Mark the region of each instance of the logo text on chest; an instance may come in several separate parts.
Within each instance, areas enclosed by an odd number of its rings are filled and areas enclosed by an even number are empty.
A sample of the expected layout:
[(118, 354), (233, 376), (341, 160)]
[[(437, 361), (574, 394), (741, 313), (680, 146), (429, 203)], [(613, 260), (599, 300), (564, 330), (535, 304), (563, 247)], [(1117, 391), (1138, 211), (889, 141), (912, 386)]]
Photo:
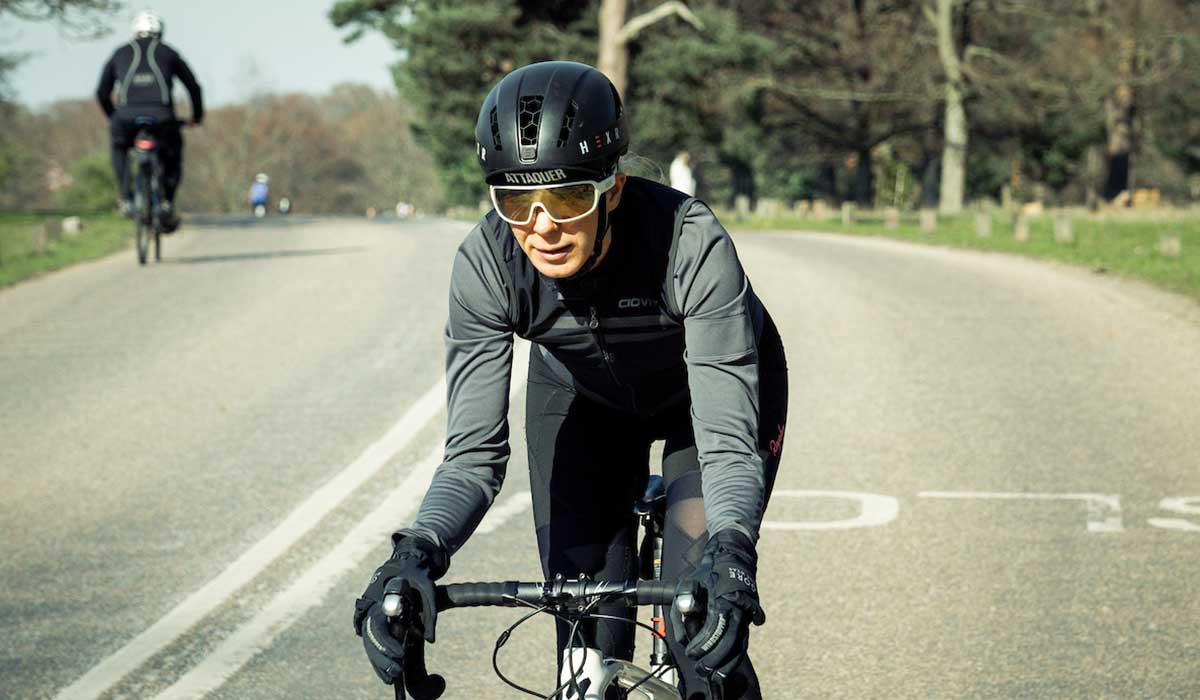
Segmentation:
[(658, 307), (659, 303), (658, 299), (648, 298), (634, 298), (623, 298), (618, 301), (618, 309), (623, 309), (654, 308)]

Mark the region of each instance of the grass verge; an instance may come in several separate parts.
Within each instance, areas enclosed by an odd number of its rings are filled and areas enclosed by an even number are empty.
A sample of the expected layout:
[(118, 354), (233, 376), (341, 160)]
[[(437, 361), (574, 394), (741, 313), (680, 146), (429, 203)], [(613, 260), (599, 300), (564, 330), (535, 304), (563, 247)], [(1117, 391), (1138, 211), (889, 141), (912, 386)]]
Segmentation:
[[(918, 243), (1003, 252), (1085, 266), (1097, 272), (1108, 272), (1146, 281), (1200, 301), (1200, 210), (1167, 210), (1143, 213), (1137, 211), (1097, 214), (1081, 211), (1054, 212), (1028, 217), (1029, 237), (1024, 243), (1014, 238), (1014, 216), (1001, 212), (990, 213), (991, 236), (979, 236), (975, 212), (939, 217), (934, 233), (922, 233), (916, 213), (906, 214), (894, 228), (886, 226), (882, 213), (860, 212), (852, 225), (843, 225), (838, 214), (824, 222), (809, 218), (784, 217), (771, 219), (752, 217), (740, 219), (728, 213), (721, 216), (728, 227), (737, 229), (804, 230), (890, 238)], [(1058, 242), (1055, 235), (1055, 218), (1068, 217), (1073, 235), (1071, 242)], [(1178, 239), (1178, 246), (1166, 241), (1172, 237)]]
[(8, 286), (50, 271), (110, 254), (128, 246), (132, 238), (132, 227), (129, 221), (114, 214), (93, 214), (81, 216), (83, 229), (76, 234), (63, 233), (57, 237), (48, 237), (43, 248), (37, 241), (47, 219), (62, 217), (49, 217), (44, 215), (0, 213), (0, 287)]

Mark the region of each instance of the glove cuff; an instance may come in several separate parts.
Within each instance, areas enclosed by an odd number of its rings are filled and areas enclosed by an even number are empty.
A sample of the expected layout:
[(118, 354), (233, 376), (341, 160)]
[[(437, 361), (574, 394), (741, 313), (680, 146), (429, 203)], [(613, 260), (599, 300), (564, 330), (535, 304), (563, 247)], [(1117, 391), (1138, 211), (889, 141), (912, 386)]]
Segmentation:
[(752, 574), (756, 573), (757, 563), (757, 555), (754, 543), (741, 531), (734, 529), (726, 529), (720, 531), (709, 538), (705, 548), (705, 555), (711, 557), (714, 561), (723, 557), (732, 557), (742, 564), (750, 569)]
[(415, 559), (418, 564), (428, 569), (431, 580), (435, 581), (445, 574), (450, 564), (450, 557), (447, 551), (429, 539), (419, 536), (397, 532), (392, 535), (394, 547), (391, 559), (410, 558)]

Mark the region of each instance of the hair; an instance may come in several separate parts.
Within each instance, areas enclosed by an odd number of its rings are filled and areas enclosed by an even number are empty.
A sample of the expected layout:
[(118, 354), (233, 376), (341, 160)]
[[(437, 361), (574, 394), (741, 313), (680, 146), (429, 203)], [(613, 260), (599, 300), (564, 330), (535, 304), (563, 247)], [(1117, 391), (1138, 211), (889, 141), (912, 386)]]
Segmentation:
[(631, 151), (620, 157), (618, 164), (618, 170), (626, 174), (656, 181), (662, 183), (666, 183), (666, 176), (661, 166), (656, 161)]

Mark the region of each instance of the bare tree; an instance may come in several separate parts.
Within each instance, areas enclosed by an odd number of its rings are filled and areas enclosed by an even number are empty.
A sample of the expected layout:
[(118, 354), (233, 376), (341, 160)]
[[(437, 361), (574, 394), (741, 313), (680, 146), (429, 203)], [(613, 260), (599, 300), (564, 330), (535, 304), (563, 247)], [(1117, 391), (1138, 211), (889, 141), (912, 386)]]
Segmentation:
[(636, 39), (642, 30), (655, 23), (673, 15), (680, 17), (698, 29), (703, 29), (703, 24), (682, 1), (671, 0), (627, 21), (629, 0), (602, 0), (599, 17), (598, 69), (607, 75), (621, 95), (625, 95), (628, 82), (629, 60), (629, 44)]
[(953, 25), (956, 6), (961, 5), (961, 0), (936, 0), (936, 12), (924, 7), (927, 15), (936, 28), (938, 54), (945, 77), (944, 94), (944, 118), (943, 122), (944, 143), (941, 164), (939, 207), (940, 213), (951, 214), (961, 212), (964, 200), (968, 130), (964, 103), (966, 86)]

